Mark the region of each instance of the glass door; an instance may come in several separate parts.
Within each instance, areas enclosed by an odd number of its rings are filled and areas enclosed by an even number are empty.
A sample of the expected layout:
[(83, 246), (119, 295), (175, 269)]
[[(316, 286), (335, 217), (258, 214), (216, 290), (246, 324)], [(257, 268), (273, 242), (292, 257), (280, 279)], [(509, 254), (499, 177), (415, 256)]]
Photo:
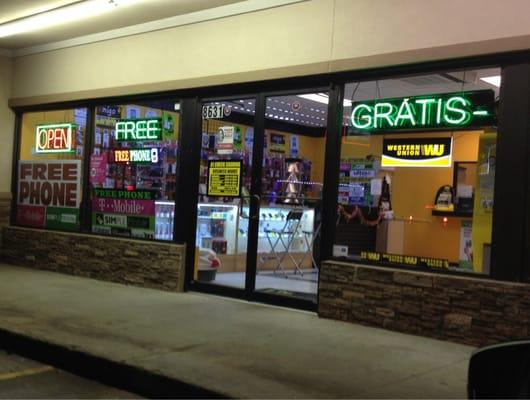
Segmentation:
[(261, 194), (259, 213), (258, 246), (256, 261), (255, 292), (317, 302), (318, 277), (320, 260), (319, 255), (323, 180), (328, 104), (328, 92), (316, 92), (267, 97), (265, 101), (264, 136)]
[(214, 285), (240, 289), (245, 289), (247, 265), (247, 250), (250, 220), (252, 156), (254, 137), (255, 98), (238, 99), (202, 102), (202, 137), (197, 212), (197, 223), (195, 244), (194, 281)]

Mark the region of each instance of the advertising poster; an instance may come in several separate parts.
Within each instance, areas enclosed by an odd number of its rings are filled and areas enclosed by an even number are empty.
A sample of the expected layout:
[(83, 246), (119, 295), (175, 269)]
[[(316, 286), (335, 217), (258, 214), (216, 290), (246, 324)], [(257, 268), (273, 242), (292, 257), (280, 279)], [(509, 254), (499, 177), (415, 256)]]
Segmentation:
[(461, 223), (460, 236), (459, 267), (466, 268), (472, 270), (473, 268), (473, 257), (472, 234), (472, 221), (462, 220)]
[(103, 189), (93, 188), (92, 209), (92, 229), (94, 233), (99, 233), (150, 239), (154, 238), (155, 222), (155, 201), (153, 192), (145, 190), (139, 190), (131, 191), (112, 189)]
[(235, 130), (233, 126), (223, 126), (219, 128), (217, 136), (217, 141), (216, 145), (218, 154), (232, 154), (234, 149), (234, 136)]
[(277, 133), (270, 133), (270, 152), (285, 154), (286, 152), (286, 144), (285, 135)]
[(254, 131), (252, 127), (248, 127), (246, 128), (245, 137), (245, 149), (248, 151), (252, 152), (253, 148)]
[(95, 186), (103, 186), (105, 181), (106, 176), (107, 164), (107, 154), (102, 155), (92, 155), (90, 162), (90, 182)]
[(290, 139), (290, 155), (293, 157), (298, 157), (299, 151), (299, 137), (296, 135), (292, 135)]
[(56, 161), (19, 161), (19, 179), (17, 191), (17, 209), (16, 222), (21, 225), (43, 228), (69, 230), (79, 230), (79, 208), (81, 196), (81, 160), (58, 160)]
[(237, 151), (241, 151), (243, 148), (243, 143), (242, 132), (241, 127), (236, 125), (235, 127), (234, 125), (234, 132), (233, 149)]
[(162, 136), (163, 140), (171, 140), (171, 141), (176, 139), (175, 130), (175, 121), (173, 115), (167, 112), (163, 112), (162, 117)]

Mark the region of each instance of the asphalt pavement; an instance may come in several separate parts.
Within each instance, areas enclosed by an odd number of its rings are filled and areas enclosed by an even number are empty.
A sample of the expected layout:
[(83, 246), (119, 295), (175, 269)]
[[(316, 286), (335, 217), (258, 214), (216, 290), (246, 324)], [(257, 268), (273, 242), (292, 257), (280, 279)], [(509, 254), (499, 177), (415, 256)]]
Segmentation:
[(97, 382), (79, 377), (48, 365), (15, 355), (0, 351), (0, 399), (56, 398), (64, 399), (68, 398), (89, 399), (139, 399), (137, 395), (104, 385)]

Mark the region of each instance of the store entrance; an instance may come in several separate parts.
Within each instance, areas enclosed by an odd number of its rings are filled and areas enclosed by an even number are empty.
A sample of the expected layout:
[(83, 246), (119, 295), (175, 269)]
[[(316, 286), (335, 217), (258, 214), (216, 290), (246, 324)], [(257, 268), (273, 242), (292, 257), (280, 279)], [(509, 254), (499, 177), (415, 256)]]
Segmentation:
[(256, 108), (257, 98), (245, 98), (202, 102), (202, 137), (193, 277), (194, 287), (222, 294), (240, 293), (241, 297), (273, 303), (313, 308), (317, 300), (318, 275), (320, 262), (319, 255), (325, 141), (328, 95), (324, 92), (259, 97), (261, 102)]

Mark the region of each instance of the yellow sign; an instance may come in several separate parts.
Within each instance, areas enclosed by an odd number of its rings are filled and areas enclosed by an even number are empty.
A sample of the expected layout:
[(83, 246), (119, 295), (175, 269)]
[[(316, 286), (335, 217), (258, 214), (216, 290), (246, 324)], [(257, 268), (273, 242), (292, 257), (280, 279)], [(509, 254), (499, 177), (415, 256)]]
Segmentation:
[(383, 253), (363, 251), (361, 253), (361, 259), (368, 261), (379, 263), (388, 264), (412, 266), (421, 266), (430, 268), (445, 269), (449, 268), (449, 261), (444, 259), (431, 258), (427, 257), (421, 257), (406, 255), (400, 255)]
[(452, 138), (409, 138), (405, 139), (383, 139), (383, 148), (381, 164), (384, 167), (451, 167), (452, 145)]
[(241, 182), (242, 160), (210, 160), (208, 166), (208, 183), (207, 194), (208, 196), (231, 197), (239, 197), (241, 189)]

